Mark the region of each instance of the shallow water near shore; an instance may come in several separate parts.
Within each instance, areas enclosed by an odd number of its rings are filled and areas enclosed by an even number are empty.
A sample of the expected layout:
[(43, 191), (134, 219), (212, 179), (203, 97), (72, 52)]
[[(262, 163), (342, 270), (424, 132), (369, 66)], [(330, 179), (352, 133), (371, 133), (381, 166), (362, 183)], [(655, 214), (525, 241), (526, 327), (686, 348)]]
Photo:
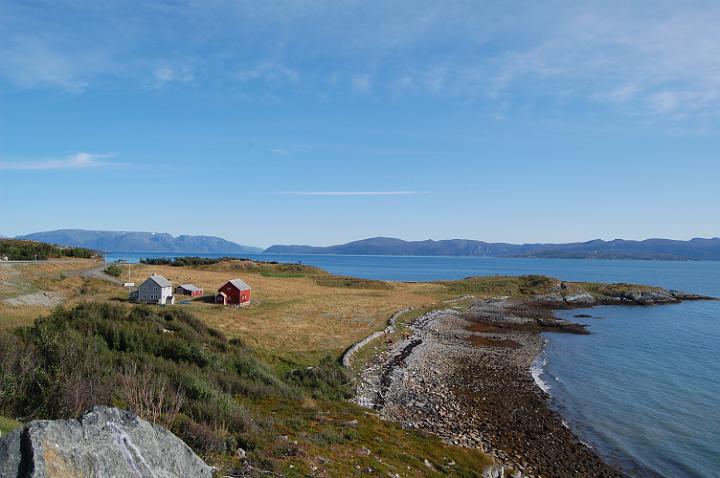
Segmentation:
[[(549, 386), (552, 402), (573, 430), (610, 462), (621, 467), (633, 477), (720, 477), (720, 315), (720, 302), (689, 302), (684, 304), (647, 307), (601, 307), (587, 310), (559, 311), (561, 317), (588, 325), (592, 335), (548, 334), (546, 351), (537, 363), (547, 365), (535, 374)], [(627, 261), (540, 259), (499, 259), (491, 258), (300, 255), (247, 254), (242, 256), (260, 260), (273, 260), (314, 265), (336, 274), (386, 280), (419, 281), (458, 279), (472, 275), (509, 274), (546, 274), (565, 280), (639, 283), (720, 297), (720, 262)], [(135, 260), (141, 257), (167, 257), (189, 254), (137, 253), (108, 254), (108, 261), (120, 258)], [(576, 314), (589, 314), (595, 318), (575, 318)], [(225, 254), (198, 254), (205, 257), (217, 257)]]
[[(720, 356), (716, 353), (720, 339), (720, 303), (692, 302), (679, 305), (644, 307), (601, 307), (587, 310), (561, 311), (558, 316), (590, 325), (590, 336), (552, 335), (543, 354), (547, 364), (541, 378), (549, 387), (553, 405), (582, 439), (592, 444), (601, 455), (638, 477), (720, 477)], [(574, 318), (577, 313), (594, 314), (604, 319)]]

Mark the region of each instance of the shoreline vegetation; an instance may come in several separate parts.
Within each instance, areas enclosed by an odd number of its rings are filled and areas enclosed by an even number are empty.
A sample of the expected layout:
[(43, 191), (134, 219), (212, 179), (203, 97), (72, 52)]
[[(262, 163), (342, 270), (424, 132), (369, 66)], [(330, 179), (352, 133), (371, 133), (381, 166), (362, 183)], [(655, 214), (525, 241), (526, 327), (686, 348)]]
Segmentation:
[[(253, 287), (254, 303), (246, 308), (223, 308), (199, 299), (161, 308), (128, 304), (125, 290), (96, 274), (99, 262), (79, 259), (72, 263), (0, 264), (0, 414), (5, 431), (18, 421), (75, 417), (94, 404), (125, 407), (149, 421), (165, 425), (227, 476), (441, 476), (500, 476), (500, 468), (530, 476), (566, 476), (579, 465), (590, 476), (619, 476), (562, 426), (528, 371), (541, 346), (540, 332), (588, 333), (582, 326), (554, 318), (552, 309), (607, 304), (647, 305), (705, 298), (647, 286), (566, 282), (542, 276), (494, 276), (422, 283), (388, 282), (337, 276), (305, 265), (236, 260), (201, 263), (188, 259), (181, 265), (160, 263), (128, 265), (129, 280), (136, 282), (156, 271), (174, 281), (189, 281), (210, 291), (231, 275), (244, 277)], [(46, 304), (27, 301), (38, 293), (51, 294), (64, 304), (51, 312)], [(343, 352), (372, 334), (348, 359), (343, 367)]]
[(98, 253), (93, 250), (81, 247), (77, 247), (61, 246), (28, 240), (20, 240), (0, 238), (0, 257), (6, 258), (11, 261), (23, 261), (44, 260), (67, 257), (72, 258), (83, 258), (87, 259), (97, 257)]

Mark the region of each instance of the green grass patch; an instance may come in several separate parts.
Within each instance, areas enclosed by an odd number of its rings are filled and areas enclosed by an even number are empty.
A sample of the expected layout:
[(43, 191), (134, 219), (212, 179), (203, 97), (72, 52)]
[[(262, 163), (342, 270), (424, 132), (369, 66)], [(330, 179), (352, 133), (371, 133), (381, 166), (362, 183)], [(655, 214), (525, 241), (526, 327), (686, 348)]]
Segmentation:
[(297, 272), (281, 272), (267, 271), (263, 271), (259, 273), (264, 277), (285, 278), (301, 278), (306, 277), (306, 274)]
[(315, 281), (318, 285), (326, 287), (333, 287), (357, 289), (387, 290), (393, 288), (390, 283), (383, 281), (351, 277), (328, 275), (315, 278)]
[(0, 415), (0, 435), (10, 432), (23, 425), (19, 422), (10, 418), (5, 417)]
[(469, 277), (461, 280), (441, 281), (435, 283), (445, 285), (449, 294), (454, 296), (463, 295), (500, 296), (525, 296), (546, 293), (560, 282), (557, 280), (546, 276), (536, 275), (526, 275), (524, 276), (481, 276)]

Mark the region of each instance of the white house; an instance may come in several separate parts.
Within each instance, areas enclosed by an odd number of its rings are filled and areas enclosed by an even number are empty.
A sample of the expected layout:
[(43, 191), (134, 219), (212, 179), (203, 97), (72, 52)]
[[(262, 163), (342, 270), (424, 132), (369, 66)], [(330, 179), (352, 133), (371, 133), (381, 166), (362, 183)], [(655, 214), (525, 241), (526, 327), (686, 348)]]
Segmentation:
[(166, 305), (164, 304), (174, 304), (175, 300), (173, 294), (172, 283), (162, 276), (157, 274), (153, 274), (140, 285), (137, 290), (130, 292), (130, 299), (142, 303)]

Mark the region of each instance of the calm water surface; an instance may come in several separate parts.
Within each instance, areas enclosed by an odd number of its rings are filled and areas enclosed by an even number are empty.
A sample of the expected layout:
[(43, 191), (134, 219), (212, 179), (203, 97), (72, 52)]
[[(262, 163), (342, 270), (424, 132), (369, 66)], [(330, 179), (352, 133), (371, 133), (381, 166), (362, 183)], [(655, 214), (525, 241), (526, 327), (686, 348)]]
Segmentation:
[[(575, 432), (608, 460), (638, 477), (701, 477), (720, 478), (720, 302), (693, 302), (677, 305), (646, 307), (602, 307), (584, 311), (560, 311), (562, 317), (588, 324), (592, 335), (549, 334), (544, 359), (546, 365), (540, 378), (550, 387), (552, 402)], [(545, 274), (566, 280), (641, 283), (720, 297), (720, 262), (691, 262), (427, 257), (300, 255), (249, 254), (244, 257), (285, 262), (299, 262), (320, 267), (334, 273), (374, 279), (420, 281), (461, 278), (472, 275), (507, 274)], [(169, 257), (173, 254), (138, 254), (117, 253), (108, 255), (108, 261), (120, 258), (136, 260), (141, 257)], [(600, 318), (574, 318), (577, 313), (588, 313)]]

